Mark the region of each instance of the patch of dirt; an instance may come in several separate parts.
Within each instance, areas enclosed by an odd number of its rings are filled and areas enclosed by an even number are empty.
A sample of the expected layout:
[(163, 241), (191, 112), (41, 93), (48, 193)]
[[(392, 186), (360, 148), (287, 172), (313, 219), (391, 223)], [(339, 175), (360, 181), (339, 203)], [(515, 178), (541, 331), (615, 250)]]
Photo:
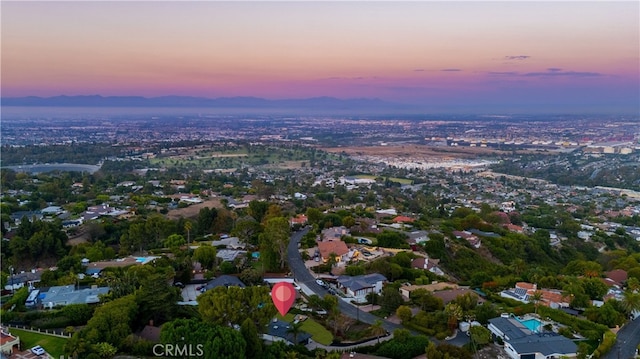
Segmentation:
[(475, 358), (482, 359), (511, 359), (507, 354), (503, 349), (503, 348), (495, 344), (490, 344), (478, 351)]
[(219, 198), (213, 198), (204, 201), (204, 202), (191, 205), (187, 207), (170, 210), (167, 215), (168, 219), (176, 220), (181, 217), (186, 218), (194, 218), (198, 216), (200, 209), (207, 207), (212, 208), (223, 208)]

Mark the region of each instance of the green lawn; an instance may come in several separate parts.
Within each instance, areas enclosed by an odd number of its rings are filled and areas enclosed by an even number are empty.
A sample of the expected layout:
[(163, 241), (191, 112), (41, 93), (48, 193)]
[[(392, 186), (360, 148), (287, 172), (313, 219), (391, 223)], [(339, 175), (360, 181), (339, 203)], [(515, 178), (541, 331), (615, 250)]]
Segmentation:
[[(402, 184), (410, 184), (414, 182), (410, 179), (406, 179), (400, 178), (390, 177), (388, 181), (395, 182)], [(381, 176), (367, 175), (361, 174), (363, 175), (358, 175), (354, 176), (355, 178), (366, 179), (375, 179)]]
[(64, 355), (64, 347), (68, 339), (63, 338), (39, 333), (10, 328), (9, 332), (15, 336), (19, 336), (23, 344), (22, 350), (27, 350), (37, 345), (41, 346), (50, 354), (55, 358), (58, 358)]
[[(326, 328), (309, 317), (304, 322), (303, 320), (302, 330), (311, 334), (314, 341), (324, 345), (330, 345), (333, 341), (334, 337)], [(294, 314), (288, 313), (284, 318), (279, 314), (277, 314), (277, 318), (288, 322), (292, 322), (294, 318)]]

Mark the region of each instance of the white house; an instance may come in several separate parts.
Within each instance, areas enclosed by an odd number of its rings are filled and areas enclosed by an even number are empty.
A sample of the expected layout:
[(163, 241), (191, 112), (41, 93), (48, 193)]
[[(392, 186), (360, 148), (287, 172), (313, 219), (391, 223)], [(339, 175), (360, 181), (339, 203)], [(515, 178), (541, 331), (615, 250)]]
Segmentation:
[(352, 277), (352, 276), (343, 275), (338, 277), (337, 281), (339, 288), (343, 290), (345, 294), (354, 298), (359, 301), (364, 301), (368, 293), (372, 293), (380, 294), (384, 283), (387, 282), (387, 278), (381, 274), (377, 273), (370, 274)]

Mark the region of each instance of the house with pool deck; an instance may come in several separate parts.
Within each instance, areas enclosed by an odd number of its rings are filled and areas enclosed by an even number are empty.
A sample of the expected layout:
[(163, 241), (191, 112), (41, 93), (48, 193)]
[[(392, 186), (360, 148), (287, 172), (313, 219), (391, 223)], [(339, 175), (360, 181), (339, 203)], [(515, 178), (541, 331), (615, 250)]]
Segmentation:
[(504, 349), (511, 359), (542, 359), (565, 358), (573, 358), (577, 357), (577, 345), (569, 339), (556, 333), (543, 330), (544, 323), (538, 319), (533, 317), (529, 318), (521, 318), (506, 314), (504, 314), (499, 317), (495, 318), (489, 320), (488, 328), (495, 338), (500, 337), (504, 343)]

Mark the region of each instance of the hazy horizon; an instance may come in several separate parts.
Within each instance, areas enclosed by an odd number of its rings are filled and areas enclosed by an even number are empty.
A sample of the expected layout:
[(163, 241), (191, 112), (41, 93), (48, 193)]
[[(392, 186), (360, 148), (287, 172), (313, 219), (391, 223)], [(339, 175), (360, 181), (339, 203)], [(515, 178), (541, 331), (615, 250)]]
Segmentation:
[(374, 98), (440, 112), (482, 111), (639, 113), (640, 109), (640, 19), (640, 3), (633, 1), (605, 2), (193, 2), (2, 2), (2, 97), (81, 95), (126, 96), (256, 97), (273, 100), (330, 97), (342, 99)]

